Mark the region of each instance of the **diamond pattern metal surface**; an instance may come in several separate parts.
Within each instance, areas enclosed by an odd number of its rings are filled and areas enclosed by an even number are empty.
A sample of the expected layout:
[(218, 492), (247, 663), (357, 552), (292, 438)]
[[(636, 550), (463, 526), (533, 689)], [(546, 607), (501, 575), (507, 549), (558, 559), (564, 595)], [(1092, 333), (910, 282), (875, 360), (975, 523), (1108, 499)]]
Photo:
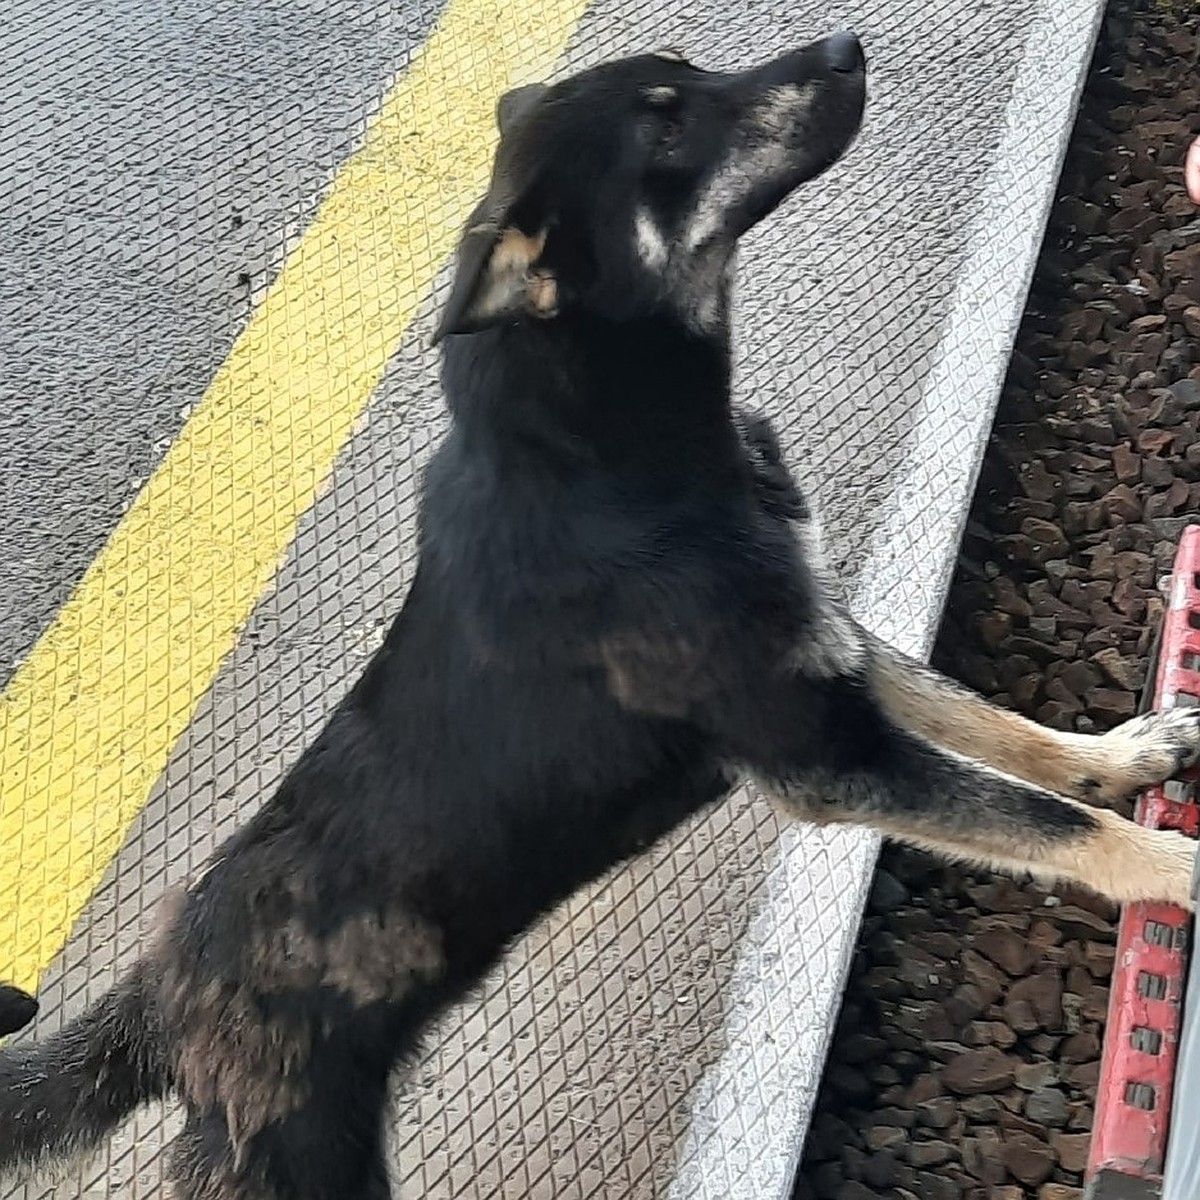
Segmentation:
[[(1096, 0), (938, 1), (931, 6), (868, 0), (649, 3), (597, 0), (578, 27), (563, 69), (645, 47), (676, 45), (701, 62), (735, 67), (845, 24), (864, 36), (875, 77), (867, 124), (855, 153), (758, 232), (741, 255), (738, 321), (739, 393), (780, 420), (793, 463), (825, 514), (826, 539), (848, 595), (861, 618), (914, 654), (928, 648), (1090, 43)], [(0, 170), (20, 181), (19, 208), (32, 224), (0, 228), (0, 329), (17, 329), (20, 372), (3, 376), (34, 434), (21, 448), (1, 399), (0, 474), (11, 494), (28, 475), (31, 499), (0, 534), (15, 579), (0, 590), (0, 645), (13, 663), (40, 629), (200, 393), (387, 84), (428, 28), (433, 6), (333, 0), (302, 10), (280, 3), (218, 4), (212, 29), (186, 4), (143, 21), (133, 0), (122, 10), (131, 42), (109, 63), (90, 8), (42, 8), (23, 0), (1, 37), (18, 122), (0, 133)], [(850, 831), (781, 828), (768, 807), (744, 791), (564, 905), (521, 940), (472, 998), (446, 1015), (423, 1057), (397, 1078), (392, 1153), (397, 1195), (427, 1198), (764, 1200), (787, 1195), (874, 857), (873, 839)], [(427, 335), (444, 279), (391, 363), (327, 488), (305, 517), (281, 571), (198, 710), (78, 928), (43, 980), (42, 1037), (102, 992), (138, 951), (157, 901), (255, 809), (341, 696), (399, 608), (414, 565), (415, 497), (421, 468), (445, 425)], [(160, 1156), (175, 1115), (142, 1113), (92, 1165), (7, 1191), (8, 1199), (161, 1196)], [(81, 266), (98, 273), (104, 303), (63, 316), (53, 301)], [(73, 166), (39, 177), (23, 163), (30, 129)], [(252, 70), (261, 37), (283, 40), (282, 66)], [(137, 270), (163, 276), (161, 290), (105, 284)], [(170, 95), (169, 118), (144, 130), (159, 85)], [(168, 180), (145, 213), (147, 182), (162, 167)], [(95, 519), (73, 528), (58, 515), (91, 506)], [(136, 238), (112, 236), (140, 205)], [(251, 231), (228, 232), (232, 213), (252, 214)], [(81, 341), (108, 347), (88, 371)], [(106, 96), (103, 121), (80, 95)], [(61, 430), (42, 410), (61, 397)], [(64, 111), (75, 133), (51, 140)], [(241, 295), (225, 287), (250, 262)]]

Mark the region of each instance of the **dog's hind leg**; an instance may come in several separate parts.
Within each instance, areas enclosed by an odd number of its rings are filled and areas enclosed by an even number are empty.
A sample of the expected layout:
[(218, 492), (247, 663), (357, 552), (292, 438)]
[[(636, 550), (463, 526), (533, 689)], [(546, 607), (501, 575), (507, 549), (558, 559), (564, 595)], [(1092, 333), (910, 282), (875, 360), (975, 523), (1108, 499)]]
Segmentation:
[[(167, 1193), (175, 1200), (237, 1200), (251, 1196), (250, 1181), (239, 1177), (229, 1142), (228, 1131), (223, 1115), (218, 1112), (202, 1112), (189, 1108), (183, 1127), (173, 1140), (168, 1151), (168, 1175), (171, 1185)], [(260, 1200), (276, 1200), (273, 1196), (263, 1195)]]
[(244, 1161), (236, 1161), (230, 1146), (225, 1122), (221, 1114), (191, 1114), (172, 1144), (170, 1174), (174, 1187), (173, 1200), (322, 1200), (335, 1196), (340, 1200), (393, 1200), (380, 1137), (365, 1145), (348, 1144), (337, 1121), (331, 1118), (327, 1127), (313, 1133), (315, 1141), (301, 1147), (276, 1140), (269, 1146), (256, 1139)]
[(935, 745), (1060, 794), (1102, 803), (1112, 802), (1177, 775), (1200, 758), (1200, 708), (1181, 708), (1135, 717), (1102, 736), (1054, 731), (989, 703), (930, 668), (911, 661), (864, 631), (870, 688), (891, 721)]
[(170, 1176), (175, 1185), (175, 1200), (354, 1200), (393, 1200), (384, 1157), (383, 1118), (386, 1099), (386, 1070), (347, 1061), (335, 1065), (323, 1061), (307, 1076), (311, 1089), (305, 1102), (286, 1116), (269, 1122), (245, 1140), (232, 1138), (224, 1109), (190, 1109), (184, 1127), (171, 1146)]

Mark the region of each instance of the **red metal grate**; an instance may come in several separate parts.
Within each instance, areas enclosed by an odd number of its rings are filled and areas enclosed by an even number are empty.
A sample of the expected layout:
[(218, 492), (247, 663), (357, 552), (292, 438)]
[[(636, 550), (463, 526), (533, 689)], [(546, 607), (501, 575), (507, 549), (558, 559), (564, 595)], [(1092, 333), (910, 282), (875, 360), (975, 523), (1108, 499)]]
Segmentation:
[[(1089, 1193), (1094, 1199), (1158, 1195), (1161, 1187), (1181, 1020), (1191, 915), (1178, 908), (1162, 904), (1126, 905), (1120, 924), (1088, 1169)], [(1200, 703), (1200, 525), (1185, 529), (1176, 557), (1163, 621), (1151, 708), (1161, 709)], [(1149, 790), (1138, 803), (1137, 820), (1146, 826), (1178, 830), (1196, 838), (1200, 825), (1194, 779), (1185, 783), (1174, 782)]]

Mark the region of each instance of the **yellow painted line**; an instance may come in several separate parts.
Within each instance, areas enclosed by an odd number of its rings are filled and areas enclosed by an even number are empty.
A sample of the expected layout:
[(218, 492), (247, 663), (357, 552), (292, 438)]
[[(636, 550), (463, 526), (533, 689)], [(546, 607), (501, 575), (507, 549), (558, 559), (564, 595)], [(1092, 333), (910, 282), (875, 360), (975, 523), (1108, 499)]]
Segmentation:
[(493, 105), (501, 90), (548, 74), (587, 4), (584, 0), (451, 0), (440, 22), (389, 95), (315, 217), (181, 433), (73, 594), (0, 696), (0, 978), (31, 988), (61, 947), (166, 764), (169, 755), (269, 581), (404, 333), (486, 182), (494, 142)]

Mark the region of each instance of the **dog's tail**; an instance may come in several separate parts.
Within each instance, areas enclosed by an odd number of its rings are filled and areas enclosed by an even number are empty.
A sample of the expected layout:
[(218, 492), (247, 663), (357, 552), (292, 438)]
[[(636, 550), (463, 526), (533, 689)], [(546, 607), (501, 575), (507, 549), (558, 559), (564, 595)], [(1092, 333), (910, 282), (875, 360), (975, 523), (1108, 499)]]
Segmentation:
[(164, 1043), (154, 1001), (141, 968), (136, 970), (52, 1038), (41, 1044), (12, 1046), (0, 1051), (0, 1172), (91, 1147), (116, 1126), (133, 1109), (164, 1094), (169, 1080)]

